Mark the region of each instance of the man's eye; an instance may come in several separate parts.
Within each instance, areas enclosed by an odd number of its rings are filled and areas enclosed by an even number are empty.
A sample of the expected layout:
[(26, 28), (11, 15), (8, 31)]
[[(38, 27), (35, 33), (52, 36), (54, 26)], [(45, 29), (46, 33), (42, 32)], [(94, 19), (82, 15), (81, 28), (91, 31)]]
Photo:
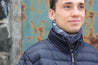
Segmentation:
[(83, 6), (79, 6), (79, 9), (85, 9), (85, 7)]
[(71, 8), (71, 6), (66, 6), (63, 8)]

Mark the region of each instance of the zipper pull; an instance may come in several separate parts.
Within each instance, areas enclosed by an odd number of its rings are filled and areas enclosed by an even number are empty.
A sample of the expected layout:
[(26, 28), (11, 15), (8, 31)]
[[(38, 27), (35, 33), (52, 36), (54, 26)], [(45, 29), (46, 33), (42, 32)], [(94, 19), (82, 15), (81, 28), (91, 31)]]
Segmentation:
[(71, 53), (72, 59), (72, 65), (74, 65), (75, 60), (74, 62), (74, 56), (73, 49), (71, 49)]
[(75, 54), (71, 53), (72, 57), (72, 64), (74, 65), (74, 55)]

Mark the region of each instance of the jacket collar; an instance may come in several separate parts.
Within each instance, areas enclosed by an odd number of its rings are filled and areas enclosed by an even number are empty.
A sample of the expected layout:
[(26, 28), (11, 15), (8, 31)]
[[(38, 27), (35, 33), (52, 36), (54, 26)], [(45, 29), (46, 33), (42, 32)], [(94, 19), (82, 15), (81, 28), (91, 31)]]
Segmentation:
[[(69, 44), (68, 40), (65, 38), (63, 38), (65, 37), (60, 34), (56, 33), (53, 29), (53, 27), (50, 31), (50, 34), (49, 32), (48, 38), (56, 47), (60, 49), (60, 50), (65, 52), (65, 51), (69, 52), (70, 51), (69, 47), (68, 43)], [(76, 42), (78, 42), (77, 47), (76, 45), (77, 48), (75, 49), (79, 48), (79, 47), (81, 43), (78, 43), (83, 40), (82, 35), (81, 36)]]
[(74, 49), (74, 43), (81, 37), (82, 33), (82, 28), (79, 30), (80, 31), (75, 34), (70, 35), (64, 31), (60, 28), (53, 22), (52, 24), (53, 26), (53, 30), (58, 34), (62, 35), (69, 43), (72, 49), (73, 47)]

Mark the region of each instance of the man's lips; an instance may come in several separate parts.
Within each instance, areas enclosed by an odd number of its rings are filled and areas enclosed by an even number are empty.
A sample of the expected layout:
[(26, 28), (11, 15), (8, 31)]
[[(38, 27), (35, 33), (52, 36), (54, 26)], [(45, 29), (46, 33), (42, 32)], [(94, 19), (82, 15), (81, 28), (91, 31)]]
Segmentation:
[(69, 20), (68, 22), (74, 23), (78, 23), (82, 20)]

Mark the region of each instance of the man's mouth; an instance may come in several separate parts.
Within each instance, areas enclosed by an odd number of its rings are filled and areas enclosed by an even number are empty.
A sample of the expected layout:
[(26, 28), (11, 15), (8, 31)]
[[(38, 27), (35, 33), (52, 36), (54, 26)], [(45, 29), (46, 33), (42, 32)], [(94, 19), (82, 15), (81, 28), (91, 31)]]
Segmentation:
[(69, 20), (68, 22), (76, 24), (76, 23), (80, 23), (82, 21), (80, 20)]

